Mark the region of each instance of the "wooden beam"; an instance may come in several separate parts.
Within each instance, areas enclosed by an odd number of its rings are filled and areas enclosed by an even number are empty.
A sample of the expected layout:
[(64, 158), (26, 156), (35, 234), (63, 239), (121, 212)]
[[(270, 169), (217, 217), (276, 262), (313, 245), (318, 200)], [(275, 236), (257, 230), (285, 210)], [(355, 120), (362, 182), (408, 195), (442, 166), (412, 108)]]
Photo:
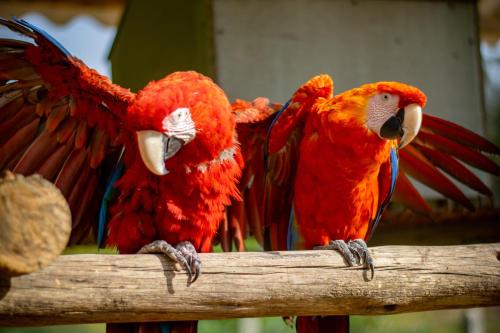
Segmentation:
[(500, 243), (479, 245), (434, 247), (410, 246), (391, 246), (370, 248), (376, 264), (375, 278), (369, 282), (362, 268), (347, 268), (338, 253), (331, 251), (219, 253), (202, 254), (203, 270), (201, 277), (193, 284), (187, 285), (186, 272), (175, 271), (171, 262), (158, 255), (74, 255), (62, 256), (52, 265), (36, 273), (0, 281), (0, 325), (7, 326), (77, 323), (209, 319), (290, 315), (317, 315), (350, 314), (373, 315), (443, 309), (500, 305)]

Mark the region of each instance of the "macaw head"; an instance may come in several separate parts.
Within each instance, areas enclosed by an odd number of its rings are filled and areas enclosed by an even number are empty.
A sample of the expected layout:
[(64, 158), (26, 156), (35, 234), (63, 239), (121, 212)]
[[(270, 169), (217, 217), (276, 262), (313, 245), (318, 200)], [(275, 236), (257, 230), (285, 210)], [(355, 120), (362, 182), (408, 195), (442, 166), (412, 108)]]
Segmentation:
[(426, 103), (426, 97), (424, 93), (417, 88), (412, 86), (397, 82), (378, 82), (364, 85), (349, 92), (350, 97), (362, 97), (363, 103), (363, 121), (366, 127), (377, 135), (382, 139), (389, 140), (399, 140), (399, 147), (401, 148), (410, 143), (417, 134), (420, 128), (422, 120), (422, 110)]
[(147, 168), (154, 174), (161, 176), (178, 167), (191, 167), (214, 159), (225, 150), (234, 147), (234, 133), (235, 123), (229, 103), (223, 91), (210, 79), (195, 72), (176, 72), (158, 81), (151, 82), (142, 90), (138, 94), (135, 100), (128, 110), (128, 124), (136, 131), (138, 148), (142, 159)]

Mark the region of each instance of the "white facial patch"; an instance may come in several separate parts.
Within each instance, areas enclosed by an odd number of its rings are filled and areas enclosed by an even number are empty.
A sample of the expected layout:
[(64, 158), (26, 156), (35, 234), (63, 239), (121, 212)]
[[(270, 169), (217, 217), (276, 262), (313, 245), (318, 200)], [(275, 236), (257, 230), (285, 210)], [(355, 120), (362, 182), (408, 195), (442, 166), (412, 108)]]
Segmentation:
[(163, 119), (162, 126), (164, 130), (166, 135), (170, 137), (174, 137), (181, 140), (185, 143), (187, 143), (194, 139), (196, 132), (195, 125), (192, 119), (190, 111), (188, 108), (178, 108)]
[(380, 130), (382, 126), (390, 117), (395, 115), (398, 111), (399, 107), (399, 96), (397, 95), (386, 93), (380, 93), (382, 94), (377, 94), (371, 97), (368, 103), (367, 112), (367, 120), (366, 124), (368, 128), (376, 133), (380, 133)]

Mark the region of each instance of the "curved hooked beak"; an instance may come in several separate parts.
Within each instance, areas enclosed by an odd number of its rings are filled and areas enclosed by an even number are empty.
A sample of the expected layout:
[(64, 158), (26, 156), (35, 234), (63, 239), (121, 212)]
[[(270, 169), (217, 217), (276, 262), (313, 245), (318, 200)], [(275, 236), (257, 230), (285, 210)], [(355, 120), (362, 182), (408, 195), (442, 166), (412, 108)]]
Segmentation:
[(137, 135), (139, 151), (142, 159), (147, 168), (154, 174), (160, 176), (165, 175), (169, 172), (165, 166), (165, 161), (175, 155), (185, 143), (183, 140), (172, 136), (168, 136), (163, 133), (151, 130), (145, 130), (143, 131), (138, 131)]
[(164, 118), (162, 122), (162, 126), (165, 132), (160, 132), (152, 130), (145, 130), (137, 132), (138, 145), (141, 157), (144, 163), (153, 174), (161, 176), (165, 175), (169, 172), (165, 166), (165, 161), (173, 156), (186, 144), (193, 140), (196, 135), (195, 125), (192, 119), (189, 108), (183, 108), (177, 109)]
[(416, 104), (409, 104), (404, 109), (400, 109), (395, 116), (390, 117), (382, 126), (380, 129), (380, 136), (386, 139), (400, 139), (398, 147), (402, 148), (412, 141), (420, 129), (422, 120), (422, 110), (420, 106)]
[(412, 141), (418, 133), (420, 129), (422, 121), (422, 110), (420, 106), (416, 104), (409, 104), (404, 109), (404, 118), (402, 124), (402, 128), (403, 134), (400, 140), (398, 148), (402, 148)]

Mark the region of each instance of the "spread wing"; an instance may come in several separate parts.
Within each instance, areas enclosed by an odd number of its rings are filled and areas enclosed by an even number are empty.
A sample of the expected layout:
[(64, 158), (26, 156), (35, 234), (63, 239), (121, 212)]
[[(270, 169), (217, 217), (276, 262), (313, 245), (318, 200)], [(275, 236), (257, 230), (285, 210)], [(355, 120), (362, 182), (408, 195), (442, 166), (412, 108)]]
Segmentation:
[(470, 200), (444, 173), (479, 193), (488, 197), (492, 197), (492, 192), (464, 163), (493, 175), (500, 176), (500, 167), (487, 154), (500, 155), (500, 148), (481, 136), (459, 125), (428, 114), (424, 114), (421, 130), (413, 142), (399, 152), (401, 169), (398, 179), (394, 196), (394, 200), (403, 204), (419, 214), (427, 214), (431, 213), (431, 208), (409, 181), (407, 175), (433, 189), (470, 210), (474, 210), (474, 205)]
[(97, 222), (97, 213), (109, 172), (118, 161), (124, 142), (133, 136), (121, 124), (127, 108), (134, 98), (134, 93), (112, 84), (110, 80), (87, 67), (42, 30), (22, 20), (0, 20), (0, 24), (30, 39), (29, 42), (12, 39), (0, 39), (0, 170), (7, 170), (26, 175), (36, 173), (55, 183), (69, 202), (73, 220), (73, 230), (70, 243), (88, 241)]
[(290, 242), (300, 236), (292, 234), (298, 230), (292, 227), (294, 223), (293, 212), (293, 198), (295, 177), (298, 159), (298, 148), (303, 135), (305, 120), (307, 115), (318, 98), (331, 98), (333, 94), (333, 80), (327, 75), (320, 75), (313, 78), (300, 87), (276, 115), (268, 131), (268, 137), (266, 149), (264, 207), (265, 248), (275, 250), (287, 250)]
[(243, 198), (242, 202), (233, 200), (227, 211), (227, 219), (221, 224), (219, 234), (222, 247), (225, 251), (230, 251), (233, 243), (238, 251), (244, 251), (244, 238), (248, 235), (253, 235), (259, 243), (263, 245), (263, 215), (262, 196), (264, 192), (264, 153), (267, 131), (275, 113), (282, 107), (278, 104), (270, 104), (268, 98), (257, 98), (251, 102), (238, 99), (231, 105), (236, 119), (238, 139), (240, 146), (244, 163), (243, 173), (239, 183), (239, 190)]

